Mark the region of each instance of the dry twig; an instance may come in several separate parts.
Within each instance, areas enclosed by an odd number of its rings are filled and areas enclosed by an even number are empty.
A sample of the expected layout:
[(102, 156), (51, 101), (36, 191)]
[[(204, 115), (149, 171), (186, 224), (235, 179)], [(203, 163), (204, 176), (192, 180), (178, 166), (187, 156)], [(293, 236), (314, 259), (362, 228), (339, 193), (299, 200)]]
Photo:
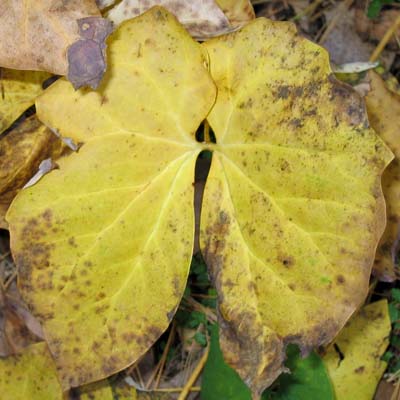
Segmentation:
[(372, 54), (370, 58), (371, 63), (372, 62), (377, 61), (380, 55), (392, 37), (400, 27), (400, 15), (399, 15), (391, 26), (386, 32)]
[(200, 374), (207, 360), (209, 351), (209, 345), (205, 350), (196, 367), (187, 381), (178, 399), (179, 400), (185, 400), (190, 391), (190, 390)]

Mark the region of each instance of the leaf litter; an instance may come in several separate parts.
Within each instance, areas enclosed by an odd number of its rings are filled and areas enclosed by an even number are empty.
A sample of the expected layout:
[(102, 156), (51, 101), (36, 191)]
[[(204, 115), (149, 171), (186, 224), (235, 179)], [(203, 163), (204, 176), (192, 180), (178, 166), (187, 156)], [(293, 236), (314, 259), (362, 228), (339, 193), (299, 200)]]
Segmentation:
[[(204, 344), (203, 340), (201, 339), (203, 334), (207, 336), (207, 334), (203, 332), (205, 331), (203, 330), (199, 330), (201, 331), (197, 332), (197, 329), (195, 329), (196, 333), (194, 334), (199, 333), (196, 337), (199, 341), (199, 342)], [(130, 374), (134, 375), (135, 377), (135, 381), (140, 381), (140, 379), (138, 375), (138, 371), (134, 372), (134, 368), (130, 368), (128, 372)], [(162, 392), (158, 392), (158, 397), (169, 398), (175, 398), (170, 396), (172, 395), (170, 394), (164, 393)], [(182, 390), (185, 383), (185, 379), (182, 381), (181, 379), (182, 385), (181, 383), (181, 388)], [(195, 357), (194, 364), (195, 367), (196, 363), (196, 359), (198, 360), (201, 358)], [(188, 332), (192, 331), (189, 335), (193, 335), (193, 333), (192, 328), (190, 328)], [(197, 275), (196, 278), (194, 282), (196, 285), (200, 282), (197, 282)], [(200, 346), (201, 347), (196, 350), (202, 352), (202, 347)], [(204, 311), (204, 307), (202, 306), (199, 308), (203, 311)], [(196, 392), (193, 392), (191, 396), (195, 396)], [(175, 345), (180, 342), (175, 340)], [(171, 360), (171, 359), (165, 364), (168, 365)], [(208, 294), (201, 294), (200, 292), (200, 295), (203, 295), (208, 296)], [(191, 279), (190, 282), (192, 286), (193, 281)], [(166, 377), (166, 382), (168, 382), (168, 377)], [(203, 324), (204, 326), (204, 324), (202, 321), (199, 326)], [(166, 339), (160, 339), (161, 342)], [(171, 345), (172, 349), (174, 348), (174, 345)], [(154, 351), (153, 348), (149, 351)], [(157, 354), (157, 349), (156, 352), (153, 354)], [(191, 295), (189, 298), (193, 298)], [(185, 303), (187, 304), (185, 300), (183, 303)], [(194, 347), (198, 347), (198, 343), (197, 345)], [(126, 388), (126, 386), (122, 385), (122, 386)], [(129, 392), (129, 391), (127, 388), (126, 390)], [(215, 300), (215, 295), (213, 295), (214, 297)], [(196, 389), (196, 386), (193, 387)], [(56, 128), (58, 129), (58, 125)], [(199, 306), (195, 306), (196, 308)], [(214, 313), (213, 311), (213, 315), (215, 315)], [(180, 368), (182, 369), (182, 365)], [(208, 323), (209, 322), (205, 323), (208, 324)], [(218, 141), (218, 136), (217, 139)], [(215, 149), (214, 152), (215, 154)], [(385, 183), (385, 178), (384, 181)], [(178, 338), (180, 337), (179, 335)]]

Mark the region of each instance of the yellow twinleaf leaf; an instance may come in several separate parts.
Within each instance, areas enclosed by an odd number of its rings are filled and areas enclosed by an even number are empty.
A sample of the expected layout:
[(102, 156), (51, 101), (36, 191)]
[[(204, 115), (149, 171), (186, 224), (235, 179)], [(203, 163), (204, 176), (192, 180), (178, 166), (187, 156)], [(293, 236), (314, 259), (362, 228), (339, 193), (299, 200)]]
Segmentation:
[(375, 130), (389, 146), (394, 153), (396, 157), (387, 170), (383, 173), (383, 188), (387, 206), (387, 214), (388, 220), (386, 229), (377, 249), (376, 257), (374, 265), (374, 273), (380, 280), (387, 281), (392, 281), (396, 279), (399, 273), (396, 268), (395, 259), (397, 251), (399, 247), (400, 231), (400, 168), (399, 164), (400, 160), (400, 96), (392, 91), (386, 86), (385, 82), (376, 72), (370, 71), (369, 76), (371, 87), (370, 91), (366, 97), (366, 102), (368, 114), (371, 125)]
[(0, 391), (2, 400), (43, 400), (45, 399), (58, 400), (63, 400), (63, 394), (57, 376), (56, 370), (47, 347), (46, 343), (42, 342), (27, 347), (21, 354), (0, 359)]
[(389, 343), (389, 336), (391, 328), (387, 302), (385, 299), (366, 306), (348, 322), (334, 342), (343, 357), (343, 360), (332, 344), (323, 359), (333, 384), (337, 399), (372, 400), (377, 385), (386, 367), (386, 362), (380, 360)]
[[(2, 400), (57, 400), (67, 399), (68, 395), (64, 396), (61, 386), (58, 380), (56, 367), (47, 346), (46, 342), (41, 342), (26, 347), (22, 353), (5, 358), (0, 359), (0, 391)], [(80, 387), (77, 391), (80, 400), (114, 400), (112, 388), (106, 379), (98, 382)], [(136, 390), (133, 388), (129, 388), (129, 400), (136, 400)]]
[(54, 135), (51, 131), (38, 121), (36, 117), (33, 116), (23, 121), (6, 135), (0, 136), (0, 152), (1, 156), (0, 179), (0, 228), (7, 228), (5, 217), (6, 212), (11, 202), (17, 193), (29, 180), (36, 172), (41, 161), (50, 157), (54, 159), (58, 157), (61, 153), (63, 148), (61, 140)]
[(119, 24), (124, 21), (139, 15), (156, 5), (162, 6), (175, 15), (182, 24), (184, 25), (191, 35), (197, 38), (206, 38), (222, 34), (233, 30), (228, 19), (215, 0), (203, 0), (199, 1), (187, 0), (123, 0), (116, 5), (108, 14), (108, 18), (115, 24)]
[(255, 392), (259, 392), (273, 381), (281, 371), (285, 344), (297, 343), (305, 354), (313, 347), (329, 343), (365, 298), (376, 244), (385, 227), (384, 204), (380, 182), (381, 173), (392, 157), (390, 151), (368, 126), (362, 100), (351, 88), (335, 80), (332, 76), (326, 51), (296, 34), (293, 24), (259, 19), (234, 34), (211, 40), (204, 44), (210, 55), (211, 74), (218, 87), (217, 101), (207, 118), (217, 137), (203, 201), (201, 228), (202, 250), (218, 289), (221, 332), (221, 346), (227, 360)]
[[(173, 16), (166, 14), (158, 7), (133, 23), (123, 24), (110, 40), (111, 45), (108, 52), (108, 59), (112, 68), (107, 73), (98, 91), (93, 91), (89, 89), (73, 90), (69, 82), (62, 80), (51, 86), (44, 95), (37, 100), (36, 105), (39, 118), (50, 126), (57, 128), (62, 135), (69, 137), (78, 142), (85, 142), (94, 136), (126, 131), (142, 134), (148, 134), (165, 141), (174, 140), (192, 146), (196, 129), (209, 110), (215, 97), (215, 85), (204, 69), (206, 57), (204, 52), (178, 23)], [(60, 97), (68, 96), (68, 102), (60, 101)]]
[(0, 69), (0, 133), (6, 129), (27, 109), (34, 104), (35, 99), (43, 90), (42, 83), (51, 76), (50, 75), (42, 72), (20, 71), (5, 69)]
[(50, 71), (56, 74), (66, 75), (68, 66), (66, 54), (68, 46), (80, 38), (78, 31), (77, 20), (81, 18), (100, 15), (95, 0), (71, 1), (66, 2), (62, 0), (2, 0), (0, 4), (0, 65), (7, 68)]
[(215, 100), (215, 88), (205, 67), (205, 59), (202, 49), (187, 33), (174, 17), (162, 9), (155, 8), (142, 16), (123, 24), (110, 40), (110, 61), (112, 66), (98, 92), (83, 90), (75, 92), (67, 81), (56, 82), (37, 103), (40, 118), (48, 125), (58, 129), (62, 135), (84, 143), (78, 152), (58, 161), (59, 169), (47, 175), (36, 185), (23, 191), (8, 212), (14, 257), (19, 268), (20, 287), (25, 299), (42, 321), (51, 352), (59, 369), (63, 387), (76, 386), (105, 377), (128, 366), (144, 353), (168, 326), (183, 293), (192, 253), (194, 232), (193, 187), (195, 161), (201, 147), (194, 139), (196, 130)]

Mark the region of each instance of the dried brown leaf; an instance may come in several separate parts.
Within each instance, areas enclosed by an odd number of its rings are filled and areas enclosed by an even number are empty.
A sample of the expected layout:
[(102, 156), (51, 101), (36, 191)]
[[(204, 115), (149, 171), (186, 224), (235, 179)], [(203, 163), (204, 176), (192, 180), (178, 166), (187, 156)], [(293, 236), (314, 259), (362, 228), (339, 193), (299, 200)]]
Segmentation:
[[(68, 1), (60, 0), (43, 0), (39, 1), (29, 0), (3, 0), (0, 5), (0, 34), (2, 38), (0, 42), (0, 65), (7, 68), (31, 70), (42, 70), (61, 75), (71, 74), (71, 67), (68, 71), (67, 51), (69, 47), (74, 44), (72, 51), (73, 62), (72, 69), (73, 77), (78, 71), (85, 79), (84, 84), (88, 84), (95, 88), (98, 84), (99, 76), (105, 70), (104, 51), (104, 40), (109, 33), (110, 27), (102, 18), (94, 0), (72, 0)], [(88, 22), (87, 17), (90, 17), (90, 29), (96, 23), (97, 32), (101, 32), (93, 41), (93, 36), (87, 37), (87, 32), (91, 33), (93, 29), (81, 30)], [(80, 50), (80, 55), (77, 59), (83, 63), (77, 69), (76, 62), (77, 45)], [(98, 47), (98, 40), (101, 36), (101, 43)], [(93, 75), (86, 76), (89, 70)]]
[[(387, 31), (393, 25), (400, 14), (400, 11), (396, 9), (382, 10), (378, 18), (374, 18), (372, 19), (367, 16), (364, 8), (356, 8), (354, 21), (356, 30), (363, 40), (371, 42), (375, 44), (381, 40)], [(398, 49), (398, 46), (395, 35), (389, 42), (388, 47), (392, 50)], [(396, 33), (400, 35), (400, 28)]]

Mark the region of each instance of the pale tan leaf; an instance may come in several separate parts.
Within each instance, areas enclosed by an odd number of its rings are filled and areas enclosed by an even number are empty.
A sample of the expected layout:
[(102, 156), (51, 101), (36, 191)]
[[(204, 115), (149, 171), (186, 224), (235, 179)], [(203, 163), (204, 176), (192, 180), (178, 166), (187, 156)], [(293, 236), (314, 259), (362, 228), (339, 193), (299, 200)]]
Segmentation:
[(77, 20), (91, 16), (100, 16), (98, 9), (94, 0), (74, 0), (66, 2), (62, 0), (2, 0), (0, 4), (0, 34), (1, 38), (0, 45), (0, 65), (6, 68), (49, 71), (61, 75), (67, 75), (67, 60), (66, 53), (68, 46), (80, 38), (78, 30)]
[(231, 24), (236, 27), (241, 26), (255, 18), (255, 13), (252, 5), (250, 0), (216, 0), (217, 3), (223, 11), (228, 18)]
[(233, 30), (227, 18), (214, 0), (198, 0), (194, 1), (190, 0), (124, 0), (108, 13), (108, 18), (117, 25), (123, 21), (138, 16), (153, 6), (158, 5), (162, 6), (175, 15), (180, 22), (184, 25), (191, 35), (197, 38), (205, 38), (219, 35)]

